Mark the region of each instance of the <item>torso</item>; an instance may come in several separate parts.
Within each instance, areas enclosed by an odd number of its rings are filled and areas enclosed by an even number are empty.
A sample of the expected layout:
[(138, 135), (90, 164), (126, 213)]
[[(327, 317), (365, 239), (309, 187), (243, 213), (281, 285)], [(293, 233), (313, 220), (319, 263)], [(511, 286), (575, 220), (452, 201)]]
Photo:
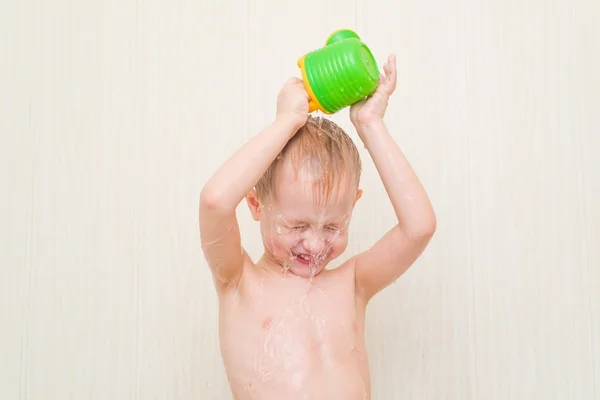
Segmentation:
[(249, 260), (237, 288), (220, 295), (220, 335), (221, 351), (235, 400), (259, 399), (264, 400), (366, 400), (370, 399), (370, 380), (364, 342), (364, 307), (357, 305), (353, 271), (343, 266), (331, 271), (324, 271), (311, 281), (286, 274), (259, 269)]

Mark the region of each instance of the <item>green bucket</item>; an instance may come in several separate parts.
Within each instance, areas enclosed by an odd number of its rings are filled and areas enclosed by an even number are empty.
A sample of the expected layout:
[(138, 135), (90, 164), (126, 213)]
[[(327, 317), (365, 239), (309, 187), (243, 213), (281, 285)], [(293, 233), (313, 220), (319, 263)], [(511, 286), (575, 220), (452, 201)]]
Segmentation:
[(374, 57), (369, 48), (363, 43), (355, 32), (345, 29), (334, 32), (328, 39), (325, 46), (306, 54), (298, 61), (298, 65), (301, 70), (305, 87), (311, 98), (309, 112), (320, 110), (327, 114), (333, 114), (344, 108), (356, 103), (373, 93), (377, 88), (380, 74)]

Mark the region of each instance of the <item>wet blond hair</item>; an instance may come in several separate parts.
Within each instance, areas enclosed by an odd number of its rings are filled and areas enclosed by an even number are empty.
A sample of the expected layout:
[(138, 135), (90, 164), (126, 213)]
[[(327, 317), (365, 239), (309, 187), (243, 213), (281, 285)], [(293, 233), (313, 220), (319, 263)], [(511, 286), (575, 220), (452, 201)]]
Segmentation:
[(311, 173), (314, 191), (321, 199), (326, 201), (334, 190), (338, 188), (343, 179), (352, 179), (357, 188), (359, 183), (362, 170), (362, 165), (358, 150), (350, 137), (342, 128), (332, 121), (324, 118), (309, 116), (307, 122), (289, 141), (258, 182), (255, 188), (258, 200), (263, 201), (271, 196), (276, 197), (276, 182), (277, 176), (285, 162), (290, 162), (297, 174), (300, 169)]

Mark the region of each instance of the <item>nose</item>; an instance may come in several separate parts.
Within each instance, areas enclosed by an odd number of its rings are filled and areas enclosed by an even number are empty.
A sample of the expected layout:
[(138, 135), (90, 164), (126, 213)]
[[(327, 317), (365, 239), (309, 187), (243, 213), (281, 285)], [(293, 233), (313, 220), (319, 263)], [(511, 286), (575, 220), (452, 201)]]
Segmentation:
[(307, 251), (308, 251), (312, 254), (316, 254), (321, 253), (324, 249), (325, 245), (325, 241), (320, 234), (313, 234), (305, 238), (303, 245)]

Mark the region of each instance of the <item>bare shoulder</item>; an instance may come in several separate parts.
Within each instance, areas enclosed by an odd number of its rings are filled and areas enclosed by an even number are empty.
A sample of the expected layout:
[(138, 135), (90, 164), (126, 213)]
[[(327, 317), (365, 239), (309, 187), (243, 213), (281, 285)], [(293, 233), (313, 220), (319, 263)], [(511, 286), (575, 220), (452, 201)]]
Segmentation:
[(355, 281), (354, 261), (352, 257), (350, 260), (345, 261), (337, 267), (333, 269), (324, 271), (323, 275), (331, 279), (338, 281), (344, 281), (345, 284), (350, 284), (354, 289)]
[(357, 296), (356, 280), (355, 263), (354, 258), (350, 258), (349, 260), (345, 261), (337, 267), (333, 269), (324, 271), (319, 277), (321, 285), (327, 286), (332, 291), (337, 293), (345, 298), (350, 300), (362, 309), (364, 305)]
[(270, 279), (267, 279), (269, 275), (259, 267), (247, 252), (243, 251), (242, 264), (240, 269), (240, 273), (236, 280), (223, 282), (217, 285), (217, 292), (225, 299), (235, 300), (232, 304), (243, 305), (245, 301), (253, 302), (259, 295), (261, 297), (270, 284)]

